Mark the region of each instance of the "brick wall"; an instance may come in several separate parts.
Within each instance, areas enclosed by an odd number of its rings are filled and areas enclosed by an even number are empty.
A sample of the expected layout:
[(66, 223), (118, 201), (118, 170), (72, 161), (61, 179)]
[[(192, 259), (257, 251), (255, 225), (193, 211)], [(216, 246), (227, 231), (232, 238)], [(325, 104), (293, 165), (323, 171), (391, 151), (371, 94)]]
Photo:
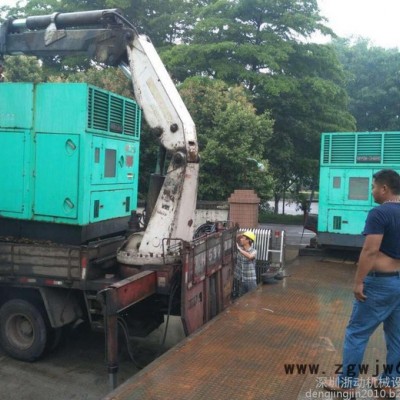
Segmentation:
[(239, 227), (254, 228), (258, 228), (258, 211), (260, 199), (254, 191), (250, 189), (239, 189), (234, 191), (228, 200), (230, 207), (229, 218), (234, 224), (238, 224)]

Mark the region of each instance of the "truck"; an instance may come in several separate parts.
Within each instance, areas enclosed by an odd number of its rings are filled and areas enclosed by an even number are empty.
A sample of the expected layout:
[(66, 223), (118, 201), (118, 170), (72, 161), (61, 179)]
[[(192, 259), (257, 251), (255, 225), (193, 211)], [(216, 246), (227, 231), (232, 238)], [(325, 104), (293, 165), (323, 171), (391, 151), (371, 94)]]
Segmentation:
[[(36, 361), (58, 344), (64, 328), (81, 320), (87, 321), (93, 330), (104, 332), (106, 339), (106, 356), (110, 387), (117, 386), (119, 332), (123, 332), (128, 336), (145, 336), (159, 326), (170, 315), (180, 315), (187, 336), (229, 306), (231, 298), (236, 229), (225, 224), (218, 231), (193, 239), (194, 219), (196, 205), (199, 159), (195, 125), (164, 65), (148, 37), (139, 33), (118, 9), (89, 11), (32, 16), (21, 19), (10, 18), (0, 25), (0, 64), (5, 55), (25, 54), (41, 57), (85, 54), (99, 63), (121, 68), (133, 85), (135, 101), (87, 84), (70, 83), (0, 83), (0, 184), (2, 191), (0, 202), (0, 345), (9, 356), (26, 361)], [(147, 202), (145, 224), (137, 210), (137, 187), (141, 113), (162, 149), (157, 173), (152, 176)], [(170, 160), (166, 173), (162, 173), (165, 159)]]

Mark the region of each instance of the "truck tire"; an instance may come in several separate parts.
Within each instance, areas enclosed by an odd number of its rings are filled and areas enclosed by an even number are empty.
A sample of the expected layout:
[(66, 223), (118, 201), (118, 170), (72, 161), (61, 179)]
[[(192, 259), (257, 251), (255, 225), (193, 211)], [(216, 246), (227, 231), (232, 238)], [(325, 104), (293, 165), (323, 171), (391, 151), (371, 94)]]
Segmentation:
[(13, 299), (5, 303), (0, 309), (0, 343), (6, 353), (14, 358), (25, 361), (34, 361), (42, 355), (46, 347), (47, 337), (47, 330), (44, 316), (38, 307), (24, 300), (18, 299)]

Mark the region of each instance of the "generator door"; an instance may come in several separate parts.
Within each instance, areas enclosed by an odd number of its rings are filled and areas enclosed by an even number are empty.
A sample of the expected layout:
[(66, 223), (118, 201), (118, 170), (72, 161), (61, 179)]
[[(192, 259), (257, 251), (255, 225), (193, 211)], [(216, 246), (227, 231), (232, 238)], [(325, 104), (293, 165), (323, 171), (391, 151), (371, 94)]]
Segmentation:
[(36, 137), (36, 160), (35, 183), (35, 191), (34, 214), (38, 215), (77, 219), (79, 206), (78, 201), (79, 179), (79, 135), (50, 134), (46, 133), (38, 133)]

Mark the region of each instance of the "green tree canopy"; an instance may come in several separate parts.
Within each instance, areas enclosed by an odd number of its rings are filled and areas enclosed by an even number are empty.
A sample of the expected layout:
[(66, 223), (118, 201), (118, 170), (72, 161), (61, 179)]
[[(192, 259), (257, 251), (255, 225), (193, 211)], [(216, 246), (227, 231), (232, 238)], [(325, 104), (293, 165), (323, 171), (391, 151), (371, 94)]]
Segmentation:
[(400, 52), (396, 49), (387, 49), (371, 46), (369, 40), (361, 39), (352, 45), (346, 40), (335, 40), (335, 46), (347, 76), (347, 83), (346, 87), (350, 98), (349, 107), (350, 111), (357, 120), (357, 131), (392, 130), (400, 130)]
[(347, 109), (347, 97), (344, 87), (345, 82), (343, 71), (332, 46), (305, 43), (313, 32), (333, 33), (323, 25), (324, 20), (319, 14), (316, 1), (287, 0), (279, 2), (271, 0), (197, 1), (196, 20), (186, 43), (167, 49), (162, 55), (174, 76), (180, 81), (191, 75), (208, 76), (233, 84), (242, 84), (251, 92), (251, 99), (259, 114), (269, 110), (275, 122), (272, 139), (261, 151), (268, 160), (277, 185), (275, 189), (276, 196), (295, 181), (299, 182), (316, 181), (318, 174), (319, 144), (321, 132), (351, 130), (355, 127), (354, 120)]
[(271, 188), (271, 181), (267, 173), (267, 164), (264, 160), (265, 172), (258, 171), (257, 162), (263, 163), (263, 149), (272, 132), (272, 121), (268, 113), (257, 115), (254, 107), (249, 100), (245, 89), (240, 86), (229, 87), (224, 81), (196, 77), (187, 79), (180, 87), (180, 92), (196, 124), (199, 140), (201, 160), (199, 197), (205, 200), (226, 199), (236, 188), (253, 186), (261, 197), (267, 197)]
[(43, 81), (44, 77), (43, 70), (37, 58), (35, 57), (28, 57), (23, 55), (21, 56), (9, 56), (5, 58), (4, 65), (4, 71), (5, 81), (12, 82), (39, 82)]

